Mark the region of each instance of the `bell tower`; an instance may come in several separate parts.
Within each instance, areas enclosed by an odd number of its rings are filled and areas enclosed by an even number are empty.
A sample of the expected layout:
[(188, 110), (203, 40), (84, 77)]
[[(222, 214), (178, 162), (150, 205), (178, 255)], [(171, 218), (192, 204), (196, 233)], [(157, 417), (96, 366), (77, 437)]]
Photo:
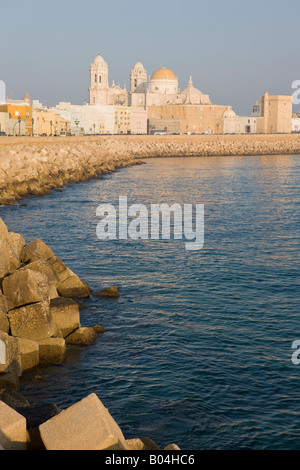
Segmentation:
[(147, 72), (141, 63), (142, 62), (137, 62), (131, 71), (130, 78), (130, 92), (133, 93), (146, 93), (147, 91)]
[(106, 104), (107, 99), (105, 91), (107, 91), (108, 87), (108, 65), (99, 54), (95, 59), (91, 65), (90, 70), (90, 104)]

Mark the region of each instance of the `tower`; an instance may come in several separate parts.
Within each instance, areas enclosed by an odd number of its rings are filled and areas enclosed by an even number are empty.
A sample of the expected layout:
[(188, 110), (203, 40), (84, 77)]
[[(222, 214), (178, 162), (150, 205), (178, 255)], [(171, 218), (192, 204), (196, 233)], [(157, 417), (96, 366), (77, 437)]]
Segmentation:
[(133, 93), (146, 93), (147, 91), (147, 72), (143, 66), (140, 62), (137, 62), (131, 71), (130, 78), (130, 92)]
[(108, 65), (99, 54), (95, 59), (91, 65), (90, 70), (90, 104), (106, 104), (107, 100), (108, 78)]

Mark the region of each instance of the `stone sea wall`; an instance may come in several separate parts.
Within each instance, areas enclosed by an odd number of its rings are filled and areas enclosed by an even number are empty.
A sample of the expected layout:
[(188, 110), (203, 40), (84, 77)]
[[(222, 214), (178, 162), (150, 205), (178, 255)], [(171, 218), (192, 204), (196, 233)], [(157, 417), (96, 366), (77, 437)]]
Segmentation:
[[(87, 284), (68, 268), (42, 240), (37, 239), (27, 244), (21, 234), (9, 232), (4, 222), (0, 218), (0, 450), (159, 450), (158, 446), (149, 438), (126, 439), (118, 425), (97, 396), (93, 393), (65, 410), (60, 410), (54, 402), (44, 405), (30, 404), (20, 390), (20, 378), (22, 373), (39, 365), (62, 364), (66, 358), (69, 345), (78, 346), (88, 346), (106, 331), (101, 325), (86, 327), (81, 326), (78, 300), (94, 295), (101, 297), (116, 297), (120, 295), (116, 285), (93, 293)], [(179, 450), (175, 444), (171, 444), (166, 450)]]
[(39, 138), (25, 137), (27, 138), (1, 137), (0, 142), (0, 204), (12, 204), (28, 195), (40, 195), (49, 193), (54, 189), (58, 189), (69, 183), (83, 181), (90, 179), (126, 166), (136, 164), (140, 159), (154, 157), (211, 156), (280, 155), (287, 155), (300, 154), (300, 135), (296, 134), (284, 135), (256, 135), (180, 136), (112, 136)]

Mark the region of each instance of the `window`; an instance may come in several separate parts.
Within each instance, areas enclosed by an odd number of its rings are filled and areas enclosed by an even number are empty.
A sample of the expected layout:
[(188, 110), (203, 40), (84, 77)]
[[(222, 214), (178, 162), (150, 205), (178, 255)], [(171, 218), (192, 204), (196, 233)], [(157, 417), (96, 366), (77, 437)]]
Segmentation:
[(99, 83), (103, 82), (102, 81), (101, 78), (103, 77), (99, 76)]
[(97, 75), (95, 75), (95, 83), (97, 83)]

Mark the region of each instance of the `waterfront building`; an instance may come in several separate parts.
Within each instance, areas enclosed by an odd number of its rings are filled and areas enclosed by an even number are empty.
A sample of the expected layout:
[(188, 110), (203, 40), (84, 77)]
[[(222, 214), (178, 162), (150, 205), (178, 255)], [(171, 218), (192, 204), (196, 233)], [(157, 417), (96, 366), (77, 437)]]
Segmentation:
[(292, 96), (288, 96), (276, 95), (272, 96), (266, 91), (260, 99), (260, 119), (258, 119), (257, 128), (257, 133), (291, 133), (292, 129)]
[(55, 135), (70, 135), (71, 131), (71, 125), (70, 120), (65, 119), (58, 113), (48, 110), (40, 110), (36, 108), (33, 109), (34, 127), (34, 135), (48, 136)]
[(131, 107), (122, 105), (115, 105), (114, 108), (114, 133), (117, 134), (126, 134), (131, 133)]
[(0, 105), (0, 113), (8, 113), (8, 118), (5, 118), (6, 126), (8, 126), (5, 132), (9, 135), (32, 135), (32, 111), (31, 100), (27, 92), (22, 100), (14, 100), (6, 99), (5, 103)]

